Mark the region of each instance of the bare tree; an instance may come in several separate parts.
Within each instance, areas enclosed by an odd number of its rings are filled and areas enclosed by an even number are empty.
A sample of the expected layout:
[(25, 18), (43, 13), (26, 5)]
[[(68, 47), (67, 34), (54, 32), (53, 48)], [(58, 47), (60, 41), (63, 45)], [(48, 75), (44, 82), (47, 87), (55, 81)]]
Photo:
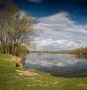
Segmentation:
[(12, 13), (3, 12), (1, 13), (0, 14), (0, 44), (1, 52), (3, 53), (16, 55), (17, 56), (21, 53), (25, 52), (27, 50), (26, 47), (27, 42), (30, 42), (31, 38), (30, 39), (31, 35), (34, 35), (34, 33), (31, 27), (32, 27), (32, 18), (28, 15), (23, 13), (17, 12), (13, 15)]

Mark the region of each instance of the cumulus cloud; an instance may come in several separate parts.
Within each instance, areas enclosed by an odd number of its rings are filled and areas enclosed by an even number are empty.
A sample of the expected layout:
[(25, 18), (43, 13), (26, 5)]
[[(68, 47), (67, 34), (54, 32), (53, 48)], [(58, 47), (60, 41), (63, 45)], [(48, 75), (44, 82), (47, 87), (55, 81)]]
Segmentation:
[(69, 14), (65, 12), (61, 12), (47, 17), (39, 18), (36, 20), (39, 22), (34, 25), (34, 29), (39, 30), (43, 30), (43, 33), (39, 35), (39, 36), (35, 38), (35, 42), (37, 45), (35, 46), (39, 49), (45, 50), (49, 50), (54, 49), (54, 50), (67, 49), (71, 49), (81, 47), (85, 47), (87, 44), (86, 40), (87, 38), (87, 25), (76, 24), (75, 22), (69, 19)]
[(73, 47), (78, 47), (78, 42), (66, 40), (61, 39), (57, 40), (49, 39), (43, 39), (45, 40), (36, 41), (32, 42), (37, 45), (38, 45), (38, 49), (40, 46), (46, 46), (50, 47), (51, 46), (55, 46), (53, 47), (57, 46), (61, 48), (68, 47), (66, 46), (71, 47), (72, 47), (73, 44)]

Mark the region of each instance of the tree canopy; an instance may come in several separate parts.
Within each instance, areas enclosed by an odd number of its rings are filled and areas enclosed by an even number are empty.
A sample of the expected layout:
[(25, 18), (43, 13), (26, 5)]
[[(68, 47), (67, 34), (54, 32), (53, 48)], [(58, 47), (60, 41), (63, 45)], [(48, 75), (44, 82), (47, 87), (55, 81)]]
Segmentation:
[[(0, 50), (1, 53), (12, 54), (17, 56), (27, 51), (26, 46), (26, 42), (29, 42), (30, 40), (30, 36), (34, 34), (34, 33), (31, 27), (32, 25), (32, 17), (25, 13), (20, 11), (17, 7), (13, 2), (10, 1), (12, 0), (8, 0), (8, 2), (7, 3), (3, 1), (0, 3), (5, 4), (5, 8), (3, 12), (3, 10), (0, 11), (0, 48), (1, 52)], [(8, 3), (9, 1), (9, 5)]]

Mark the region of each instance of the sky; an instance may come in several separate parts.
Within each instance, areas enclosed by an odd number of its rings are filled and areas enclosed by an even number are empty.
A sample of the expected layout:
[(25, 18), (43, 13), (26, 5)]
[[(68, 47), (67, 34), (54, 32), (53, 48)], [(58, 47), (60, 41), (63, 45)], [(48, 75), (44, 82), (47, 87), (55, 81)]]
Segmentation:
[(33, 47), (31, 47), (33, 51), (34, 50), (37, 49), (35, 50), (53, 51), (64, 50), (77, 48), (82, 47), (86, 47), (87, 43), (87, 11), (87, 0), (14, 0), (14, 1), (20, 9), (28, 13), (34, 18), (35, 18), (37, 22), (34, 23), (34, 27), (32, 27), (36, 30), (43, 30), (43, 33), (42, 33), (36, 37), (35, 38), (33, 42), (34, 45), (35, 43), (35, 48)]

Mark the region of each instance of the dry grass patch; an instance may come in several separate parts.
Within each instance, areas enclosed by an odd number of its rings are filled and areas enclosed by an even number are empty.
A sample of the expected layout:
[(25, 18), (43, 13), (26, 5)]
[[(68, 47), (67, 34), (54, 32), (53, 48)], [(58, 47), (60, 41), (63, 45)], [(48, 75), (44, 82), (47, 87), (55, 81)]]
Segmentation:
[(11, 60), (14, 64), (15, 63), (21, 64), (22, 63), (22, 59), (18, 57), (14, 56), (12, 56)]
[(24, 76), (30, 77), (33, 76), (37, 76), (38, 74), (34, 72), (29, 71), (25, 70), (27, 71), (17, 70), (15, 71), (17, 71), (19, 75)]
[(77, 84), (77, 86), (85, 88), (87, 88), (87, 84), (83, 83), (79, 83), (81, 84)]

